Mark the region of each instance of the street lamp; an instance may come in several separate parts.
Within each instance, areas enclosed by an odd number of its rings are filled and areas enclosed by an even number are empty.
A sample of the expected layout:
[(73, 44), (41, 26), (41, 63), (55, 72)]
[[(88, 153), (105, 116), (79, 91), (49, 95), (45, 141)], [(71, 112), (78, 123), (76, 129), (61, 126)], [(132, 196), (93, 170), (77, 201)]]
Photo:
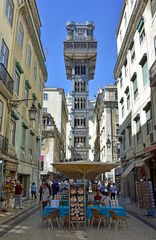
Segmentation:
[(111, 146), (111, 142), (109, 138), (109, 135), (106, 143), (107, 148), (110, 148)]
[(31, 108), (29, 110), (29, 116), (30, 120), (34, 120), (36, 119), (36, 115), (38, 111), (37, 110), (36, 106), (35, 105), (35, 99), (19, 99), (17, 100), (10, 100), (9, 103), (9, 112), (15, 109), (16, 108), (18, 108), (21, 103), (24, 102), (29, 101), (33, 101)]

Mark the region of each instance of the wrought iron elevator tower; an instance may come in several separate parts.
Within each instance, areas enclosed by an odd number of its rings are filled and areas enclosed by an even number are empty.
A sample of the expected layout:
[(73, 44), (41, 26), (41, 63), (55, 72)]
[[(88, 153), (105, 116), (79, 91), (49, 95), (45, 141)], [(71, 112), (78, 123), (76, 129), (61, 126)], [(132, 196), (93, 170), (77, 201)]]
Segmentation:
[(89, 160), (89, 110), (88, 106), (89, 90), (89, 80), (92, 80), (94, 77), (95, 66), (96, 62), (97, 48), (97, 42), (94, 38), (93, 33), (94, 27), (95, 27), (93, 22), (86, 22), (81, 24), (76, 22), (68, 22), (66, 26), (67, 32), (67, 37), (64, 43), (64, 55), (66, 71), (67, 79), (72, 80), (72, 93), (71, 91), (72, 99), (71, 122), (71, 132), (70, 136), (71, 141), (70, 145), (71, 153), (71, 161), (76, 161)]

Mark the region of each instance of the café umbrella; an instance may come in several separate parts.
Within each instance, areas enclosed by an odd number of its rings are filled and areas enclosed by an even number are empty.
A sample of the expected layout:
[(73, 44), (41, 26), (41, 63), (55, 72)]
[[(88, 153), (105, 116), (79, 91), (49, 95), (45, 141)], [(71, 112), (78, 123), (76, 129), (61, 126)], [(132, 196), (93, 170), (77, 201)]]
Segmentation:
[(74, 162), (68, 162), (52, 163), (53, 167), (55, 168), (57, 172), (62, 173), (69, 177), (69, 178), (78, 179), (93, 179), (98, 175), (106, 172), (110, 172), (113, 169), (119, 166), (119, 164), (117, 163), (104, 162), (82, 161), (78, 161)]

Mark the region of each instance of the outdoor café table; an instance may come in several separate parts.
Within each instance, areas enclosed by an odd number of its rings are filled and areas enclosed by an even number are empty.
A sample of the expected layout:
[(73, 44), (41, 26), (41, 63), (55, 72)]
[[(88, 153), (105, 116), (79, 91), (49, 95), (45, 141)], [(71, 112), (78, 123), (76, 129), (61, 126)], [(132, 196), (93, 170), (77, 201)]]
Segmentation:
[(109, 210), (113, 210), (113, 211), (117, 212), (118, 216), (126, 216), (126, 213), (125, 208), (120, 206), (116, 207), (104, 206), (95, 205), (93, 206), (87, 206), (87, 219), (90, 219), (92, 216), (92, 209), (96, 209), (99, 210), (99, 214), (104, 215), (105, 215), (108, 217), (106, 218), (110, 218)]
[(64, 206), (54, 207), (49, 205), (45, 207), (43, 212), (43, 216), (46, 216), (50, 214), (55, 210), (58, 210), (59, 214), (59, 218), (61, 219), (62, 217), (70, 215), (69, 214), (69, 206)]

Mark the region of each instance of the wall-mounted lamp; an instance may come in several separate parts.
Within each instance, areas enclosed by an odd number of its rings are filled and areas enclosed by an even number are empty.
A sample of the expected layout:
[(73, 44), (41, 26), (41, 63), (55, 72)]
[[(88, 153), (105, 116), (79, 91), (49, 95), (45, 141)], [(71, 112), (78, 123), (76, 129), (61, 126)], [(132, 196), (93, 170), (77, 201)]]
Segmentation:
[(107, 148), (110, 148), (111, 146), (111, 142), (109, 138), (109, 134), (108, 137), (106, 144)]
[(35, 105), (35, 99), (19, 99), (17, 100), (10, 100), (9, 103), (9, 112), (15, 109), (16, 108), (18, 108), (21, 103), (24, 102), (29, 101), (33, 101), (31, 108), (29, 110), (29, 116), (30, 120), (34, 120), (36, 119), (36, 115), (38, 111), (37, 110), (36, 106)]

